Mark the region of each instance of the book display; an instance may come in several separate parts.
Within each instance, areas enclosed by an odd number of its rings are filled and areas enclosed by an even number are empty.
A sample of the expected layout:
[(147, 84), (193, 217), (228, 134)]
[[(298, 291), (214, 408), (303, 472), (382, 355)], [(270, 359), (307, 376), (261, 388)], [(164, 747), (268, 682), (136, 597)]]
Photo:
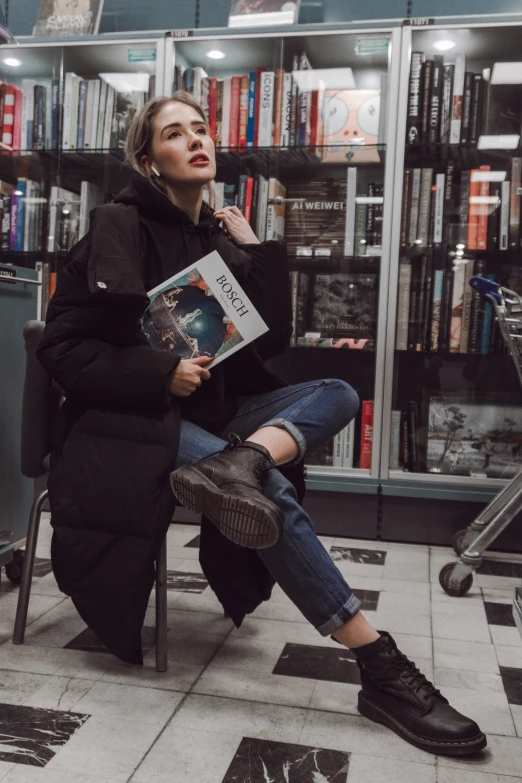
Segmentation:
[[(384, 201), (384, 186), (391, 156), (387, 148), (387, 111), (390, 74), (391, 34), (383, 35), (382, 53), (368, 57), (357, 53), (356, 41), (364, 38), (347, 33), (334, 36), (314, 35), (274, 38), (212, 39), (212, 45), (197, 38), (172, 41), (171, 90), (184, 89), (201, 102), (208, 116), (210, 131), (217, 147), (217, 179), (206, 188), (205, 197), (213, 208), (237, 204), (261, 241), (285, 239), (289, 253), (292, 287), (293, 329), (287, 354), (270, 362), (272, 369), (291, 384), (324, 377), (339, 377), (355, 387), (363, 404), (357, 418), (323, 449), (307, 455), (309, 471), (335, 474), (372, 468), (373, 423), (377, 369), (379, 307), (384, 249), (384, 213), (392, 207)], [(212, 49), (220, 54), (219, 60), (207, 56)]]
[(388, 324), (394, 336), (394, 367), (387, 379), (392, 411), (389, 420), (389, 466), (395, 479), (405, 474), (423, 474), (433, 480), (444, 481), (447, 476), (479, 482), (511, 478), (522, 466), (520, 419), (522, 396), (491, 304), (469, 286), (471, 276), (482, 276), (520, 293), (521, 289), (522, 64), (510, 56), (521, 32), (519, 25), (503, 28), (453, 28), (407, 31), (403, 45), (411, 44), (410, 69), (401, 86), (406, 111), (397, 137), (405, 140), (400, 221), (396, 223), (397, 273), (396, 305)]

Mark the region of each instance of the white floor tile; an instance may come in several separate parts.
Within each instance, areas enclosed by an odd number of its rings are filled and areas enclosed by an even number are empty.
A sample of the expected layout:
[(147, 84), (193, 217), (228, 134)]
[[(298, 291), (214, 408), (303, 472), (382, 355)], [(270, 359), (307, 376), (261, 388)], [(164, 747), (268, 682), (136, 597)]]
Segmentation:
[(199, 526), (183, 525), (178, 524), (174, 525), (171, 525), (167, 534), (167, 547), (174, 546), (183, 547), (195, 538), (200, 534), (200, 530)]
[(482, 605), (483, 601), (481, 588), (474, 582), (468, 593), (466, 595), (458, 597), (451, 596), (446, 593), (440, 585), (437, 578), (436, 582), (431, 581), (431, 593), (432, 601), (442, 604), (444, 604), (449, 607), (454, 607), (458, 603), (464, 606), (477, 605)]
[(504, 688), (500, 674), (489, 672), (476, 672), (469, 669), (461, 670), (453, 668), (436, 667), (435, 672), (435, 683), (437, 687), (441, 687), (445, 686), (469, 689), (481, 691), (490, 691), (498, 693), (504, 693)]
[(482, 596), (484, 601), (489, 603), (512, 604), (514, 596), (514, 589), (503, 589), (481, 588)]
[(360, 690), (360, 685), (347, 683), (342, 683), (323, 681), (316, 681), (310, 704), (309, 705), (310, 709), (354, 715), (359, 716), (357, 705), (358, 701), (358, 694)]
[(165, 723), (174, 711), (180, 700), (180, 694), (167, 691), (160, 691), (151, 689), (137, 688), (131, 685), (125, 685), (106, 682), (99, 682), (93, 684), (89, 691), (75, 704), (75, 711), (93, 716), (104, 716), (112, 715), (117, 719), (141, 714), (146, 717), (147, 722), (151, 720)]
[(191, 693), (235, 699), (242, 699), (270, 704), (305, 708), (309, 706), (316, 681), (311, 679), (272, 674), (267, 672), (240, 671), (215, 667), (209, 667), (202, 675), (194, 685)]
[(380, 551), (388, 551), (390, 544), (387, 542), (379, 541), (338, 537), (334, 539), (333, 546), (358, 549)]
[(204, 669), (204, 665), (193, 665), (180, 663), (168, 660), (168, 672), (156, 672), (155, 665), (155, 651), (145, 657), (143, 666), (136, 666), (117, 661), (113, 663), (111, 667), (100, 680), (105, 683), (115, 683), (137, 687), (185, 693), (190, 690)]
[(344, 560), (334, 560), (335, 564), (346, 579), (350, 584), (354, 576), (355, 577), (362, 577), (362, 576), (378, 578), (382, 578), (384, 570), (384, 566), (362, 563), (355, 563)]
[(235, 735), (212, 733), (190, 728), (169, 724), (131, 779), (131, 783), (221, 783), (241, 742), (243, 731)]
[(26, 629), (25, 644), (49, 647), (63, 647), (84, 630), (86, 626), (70, 599), (66, 598), (35, 621)]
[(262, 703), (190, 694), (170, 723), (173, 728), (194, 729), (204, 732), (219, 733), (293, 743), (297, 743), (307, 717), (307, 710), (284, 706), (275, 706)]
[(428, 597), (413, 593), (397, 595), (389, 592), (381, 592), (375, 620), (378, 630), (386, 630), (393, 634), (398, 633), (426, 636), (431, 636), (430, 602)]
[(282, 653), (286, 643), (285, 641), (270, 642), (264, 639), (250, 637), (245, 638), (232, 635), (222, 644), (209, 666), (247, 672), (262, 672), (271, 673)]
[(348, 783), (436, 783), (436, 767), (423, 763), (418, 763), (388, 759), (384, 759), (358, 753), (353, 753), (350, 759), (348, 778)]
[(168, 568), (170, 570), (174, 570), (175, 566), (174, 564), (184, 560), (193, 560), (199, 563), (199, 549), (190, 547), (168, 546), (167, 550)]
[(0, 670), (0, 703), (9, 704), (23, 704), (37, 691), (46, 683), (48, 679), (45, 675), (5, 670)]
[(433, 636), (437, 638), (450, 639), (483, 643), (489, 643), (491, 639), (490, 632), (483, 607), (457, 605), (450, 610), (447, 606), (432, 602), (432, 622)]
[(515, 736), (515, 728), (505, 693), (488, 692), (487, 695), (482, 691), (466, 689), (459, 687), (440, 686), (441, 692), (449, 701), (452, 706), (460, 712), (476, 721), (485, 734), (496, 734), (508, 736)]
[(432, 641), (434, 645), (434, 657), (435, 667), (499, 674), (499, 669), (494, 646), (490, 643), (483, 643), (436, 638)]
[(349, 577), (345, 577), (352, 590), (380, 590), (382, 585), (382, 576), (376, 577), (357, 575), (350, 575)]
[[(516, 777), (484, 773), (474, 769), (473, 771), (438, 766), (437, 775), (437, 783), (521, 783), (522, 777)], [(476, 764), (480, 764), (479, 759)]]
[(431, 638), (409, 634), (393, 633), (393, 637), (399, 649), (409, 658), (416, 662), (419, 659), (428, 660), (433, 661), (433, 647)]
[(501, 626), (491, 625), (490, 628), (492, 638), (495, 645), (507, 646), (520, 648), (520, 654), (522, 659), (522, 640), (518, 628), (514, 627)]
[(67, 650), (56, 648), (39, 647), (32, 645), (14, 645), (9, 641), (0, 646), (0, 669), (6, 669), (14, 671), (87, 679), (98, 680), (110, 667), (114, 657), (107, 654), (92, 653), (75, 650)]
[(476, 573), (474, 577), (480, 587), (487, 589), (492, 588), (492, 589), (511, 590), (520, 586), (520, 578), (511, 577), (495, 576), (484, 574)]
[[(49, 769), (48, 767), (42, 768), (28, 766), (20, 764), (16, 764), (6, 777), (0, 779), (4, 783), (72, 783), (72, 778), (70, 772)], [(116, 783), (116, 781), (105, 778), (96, 777), (83, 773), (74, 772), (74, 783)]]
[(395, 564), (399, 564), (403, 565), (407, 568), (414, 565), (428, 567), (429, 559), (429, 547), (425, 546), (398, 545), (391, 545), (387, 551), (386, 560), (386, 565)]
[(231, 634), (230, 639), (264, 639), (275, 643), (281, 641), (292, 643), (331, 646), (337, 645), (328, 637), (322, 637), (310, 624), (282, 622), (271, 620), (246, 618), (240, 629), (234, 628)]
[[(224, 611), (223, 607), (211, 589), (208, 587), (201, 593), (192, 593), (174, 590), (167, 590), (167, 606), (169, 610), (177, 609), (177, 610), (193, 612), (204, 612), (216, 614), (222, 617), (224, 616)], [(149, 601), (149, 607), (155, 606), (155, 591), (152, 591)]]
[(15, 765), (11, 762), (0, 761), (0, 780), (4, 780), (6, 775), (8, 774), (10, 770), (14, 768)]
[(309, 625), (308, 621), (297, 607), (287, 599), (286, 603), (273, 601), (264, 602), (249, 616), (253, 618), (258, 618), (272, 620), (276, 620), (284, 622), (305, 623)]
[(503, 645), (495, 645), (495, 649), (498, 660), (498, 664), (503, 667), (520, 668), (522, 669), (522, 651), (519, 646), (514, 647)]
[[(0, 636), (12, 636), (13, 632), (18, 600), (18, 590), (6, 593), (0, 593)], [(37, 619), (56, 606), (64, 600), (64, 596), (32, 595), (29, 603), (27, 621), (27, 627)]]
[[(438, 772), (444, 767), (448, 767), (459, 770), (468, 771), (473, 774), (479, 773), (494, 773), (500, 777), (501, 783), (505, 783), (503, 775), (509, 775), (517, 777), (521, 771), (522, 747), (522, 739), (515, 737), (510, 737), (491, 734), (488, 738), (488, 747), (478, 758), (457, 758), (438, 756)], [(471, 778), (471, 783), (475, 783), (476, 778)], [(461, 779), (457, 778), (457, 783), (461, 783)]]
[(45, 676), (45, 681), (38, 690), (33, 693), (24, 703), (25, 705), (40, 708), (65, 711), (74, 710), (77, 703), (91, 688), (96, 682), (92, 680), (61, 677)]
[(425, 582), (429, 585), (429, 572), (428, 563), (424, 564), (414, 562), (410, 564), (404, 563), (387, 563), (384, 568), (383, 575), (383, 579), (392, 580), (394, 579), (415, 582)]
[(517, 736), (522, 737), (522, 705), (510, 705), (511, 710), (513, 719), (515, 726)]
[[(410, 581), (408, 580), (388, 578), (383, 577), (380, 589), (384, 592), (394, 594), (398, 596), (404, 594), (410, 596), (414, 596), (423, 599), (430, 599), (430, 587), (429, 583), (425, 582)], [(400, 598), (397, 598), (398, 605), (400, 605)]]
[(203, 575), (203, 570), (198, 560), (188, 558), (184, 558), (180, 560), (176, 558), (175, 561), (175, 568), (170, 569), (182, 573), (182, 572), (189, 573), (195, 573)]

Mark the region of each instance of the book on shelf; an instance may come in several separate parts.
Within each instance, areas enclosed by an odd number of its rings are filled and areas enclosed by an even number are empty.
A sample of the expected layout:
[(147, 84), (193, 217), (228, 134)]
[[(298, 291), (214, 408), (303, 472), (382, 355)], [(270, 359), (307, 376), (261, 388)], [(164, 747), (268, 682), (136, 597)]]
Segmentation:
[(364, 400), (362, 403), (361, 436), (360, 453), (360, 469), (371, 469), (372, 454), (373, 434), (374, 401), (371, 400)]
[(401, 414), (401, 410), (391, 410), (390, 433), (390, 448), (389, 465), (390, 469), (398, 469), (400, 466), (400, 444), (401, 440), (400, 436)]
[(354, 446), (355, 424), (355, 420), (353, 420), (334, 437), (333, 448), (333, 456), (332, 463), (333, 467), (348, 468), (353, 467), (354, 461)]

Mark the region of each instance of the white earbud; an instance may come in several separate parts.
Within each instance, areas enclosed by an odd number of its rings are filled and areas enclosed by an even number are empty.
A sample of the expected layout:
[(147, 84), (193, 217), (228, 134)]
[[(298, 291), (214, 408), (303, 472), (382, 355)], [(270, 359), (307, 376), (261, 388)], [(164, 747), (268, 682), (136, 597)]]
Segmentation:
[(158, 171), (154, 165), (151, 165), (151, 169), (154, 174), (154, 175), (159, 177), (160, 175), (159, 171)]

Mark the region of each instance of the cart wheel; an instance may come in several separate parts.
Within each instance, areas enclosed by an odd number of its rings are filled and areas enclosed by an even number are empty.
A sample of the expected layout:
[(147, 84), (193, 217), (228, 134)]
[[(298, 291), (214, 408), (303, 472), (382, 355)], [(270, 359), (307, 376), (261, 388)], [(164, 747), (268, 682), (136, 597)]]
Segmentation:
[(17, 550), (14, 554), (13, 559), (10, 563), (6, 564), (5, 569), (7, 578), (14, 584), (20, 584), (21, 580), (25, 554), (22, 550)]
[(447, 563), (441, 570), (439, 576), (439, 582), (444, 591), (451, 596), (458, 597), (462, 596), (468, 593), (472, 586), (473, 582), (473, 573), (469, 574), (458, 586), (450, 586), (450, 578), (454, 569), (457, 565), (457, 563)]
[(452, 546), (457, 556), (460, 556), (464, 550), (463, 545), (463, 541), (467, 531), (465, 528), (464, 530), (458, 531), (453, 537), (452, 542)]

